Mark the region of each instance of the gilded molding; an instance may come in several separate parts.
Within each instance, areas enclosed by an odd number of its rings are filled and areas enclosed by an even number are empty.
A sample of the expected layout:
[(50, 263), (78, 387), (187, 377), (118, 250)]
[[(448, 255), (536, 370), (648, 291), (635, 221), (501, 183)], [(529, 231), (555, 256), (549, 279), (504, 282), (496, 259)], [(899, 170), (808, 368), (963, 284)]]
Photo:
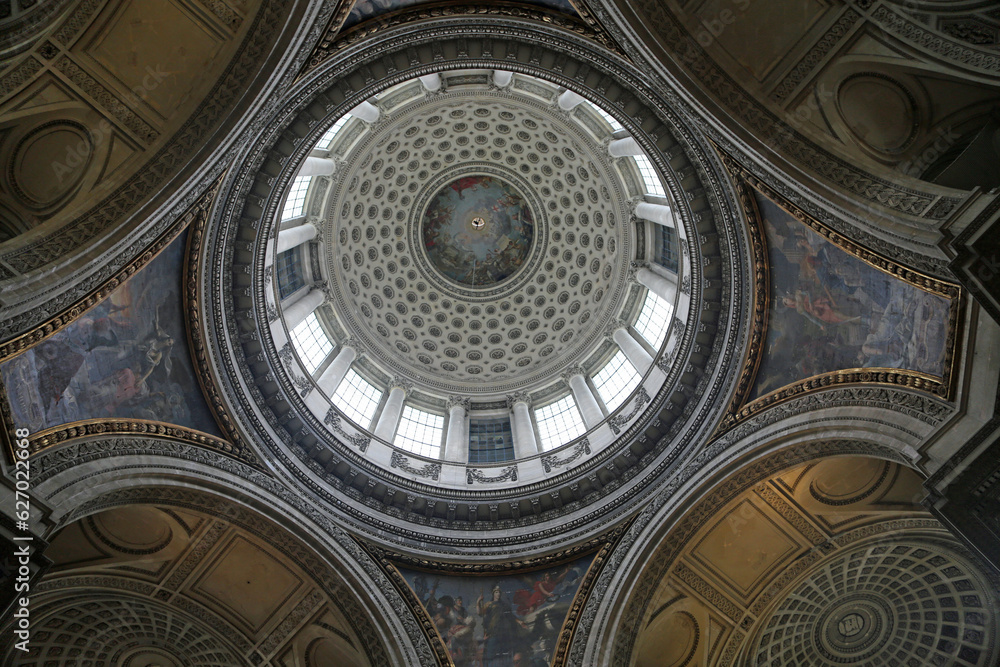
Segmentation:
[(110, 278), (93, 290), (82, 299), (67, 308), (57, 315), (0, 345), (0, 363), (23, 352), (62, 330), (106, 299), (125, 282), (150, 262), (194, 221), (200, 218), (207, 218), (208, 211), (218, 191), (221, 178), (211, 186), (185, 214), (159, 236), (134, 259), (121, 268)]
[(137, 419), (95, 419), (76, 422), (44, 430), (30, 436), (29, 449), (33, 456), (45, 450), (74, 439), (90, 437), (141, 436), (150, 436), (189, 444), (193, 444), (220, 452), (259, 469), (264, 469), (257, 458), (251, 451), (235, 445), (224, 439), (192, 429), (177, 425)]
[(341, 51), (357, 43), (409, 23), (436, 19), (474, 17), (504, 18), (536, 21), (555, 26), (596, 42), (613, 53), (622, 56), (622, 52), (612, 39), (600, 28), (596, 20), (588, 13), (589, 21), (575, 18), (564, 13), (533, 5), (510, 2), (469, 5), (463, 0), (456, 2), (442, 2), (431, 4), (422, 4), (365, 21), (341, 34), (340, 29), (350, 10), (350, 2), (339, 8), (320, 43), (309, 57), (308, 63), (303, 70), (303, 75), (318, 67)]

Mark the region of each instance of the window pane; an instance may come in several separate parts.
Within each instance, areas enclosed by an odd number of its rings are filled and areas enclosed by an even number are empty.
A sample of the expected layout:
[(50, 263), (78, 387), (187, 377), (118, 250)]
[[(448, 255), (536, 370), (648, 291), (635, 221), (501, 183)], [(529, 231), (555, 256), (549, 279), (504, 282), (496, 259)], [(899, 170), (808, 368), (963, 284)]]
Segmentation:
[(332, 398), (333, 403), (349, 418), (357, 424), (365, 428), (370, 428), (373, 417), (383, 393), (351, 369), (347, 373), (344, 379), (338, 387)]
[(636, 155), (634, 158), (641, 174), (648, 194), (661, 197), (665, 195), (660, 179), (649, 158), (645, 155)]
[(611, 127), (611, 131), (615, 132), (623, 129), (623, 126), (612, 116), (598, 106), (591, 104), (592, 108), (608, 122)]
[(543, 450), (549, 450), (571, 441), (586, 431), (572, 395), (568, 395), (559, 401), (535, 410), (535, 417), (541, 439), (541, 446)]
[(408, 450), (421, 456), (436, 458), (440, 456), (440, 448), (442, 439), (444, 419), (442, 415), (438, 415), (422, 411), (405, 405), (393, 444), (398, 447)]
[(278, 255), (276, 265), (277, 278), (280, 298), (282, 299), (286, 298), (304, 286), (300, 256), (297, 249), (293, 249), (282, 252)]
[(654, 349), (659, 349), (666, 335), (669, 320), (672, 314), (672, 306), (652, 292), (648, 291), (645, 303), (635, 324), (635, 329), (651, 344)]
[(296, 177), (293, 181), (288, 193), (282, 213), (281, 220), (285, 220), (297, 217), (303, 215), (306, 195), (312, 176), (306, 176), (304, 177)]
[(315, 313), (311, 313), (306, 319), (291, 331), (292, 342), (308, 373), (312, 374), (332, 350), (333, 345), (320, 325)]
[(316, 148), (320, 150), (329, 150), (334, 139), (339, 132), (351, 117), (349, 114), (345, 114), (326, 132), (316, 145)]
[(662, 266), (676, 273), (679, 268), (679, 259), (677, 249), (678, 248), (676, 231), (672, 228), (662, 225), (656, 225), (659, 231), (660, 253), (656, 261)]
[(493, 463), (514, 460), (514, 455), (511, 423), (508, 418), (497, 418), (495, 419), (470, 421), (469, 444), (469, 463)]
[(614, 411), (625, 401), (640, 382), (641, 377), (628, 360), (624, 353), (619, 350), (611, 360), (593, 378), (597, 390), (609, 411)]

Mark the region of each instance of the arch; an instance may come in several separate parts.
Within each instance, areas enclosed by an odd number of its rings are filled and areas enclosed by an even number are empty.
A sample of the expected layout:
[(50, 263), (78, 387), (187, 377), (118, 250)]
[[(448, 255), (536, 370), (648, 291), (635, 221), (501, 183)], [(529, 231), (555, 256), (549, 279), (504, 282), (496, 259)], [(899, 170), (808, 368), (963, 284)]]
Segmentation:
[[(612, 664), (626, 664), (635, 657), (635, 638), (618, 631), (622, 628), (637, 628), (644, 617), (650, 613), (658, 583), (664, 579), (678, 560), (682, 550), (727, 504), (744, 495), (755, 494), (761, 484), (789, 469), (831, 457), (872, 457), (913, 472), (912, 463), (889, 446), (862, 439), (841, 439), (819, 440), (807, 431), (796, 438), (769, 442), (755, 452), (726, 463), (726, 455), (719, 450), (704, 456), (708, 462), (704, 467), (691, 467), (688, 477), (678, 476), (666, 484), (656, 502), (648, 504), (637, 517), (627, 540), (616, 551), (617, 567), (603, 572), (596, 585), (596, 590), (622, 592), (593, 598), (589, 626), (583, 629), (571, 648), (571, 656), (579, 660), (616, 661)], [(767, 490), (768, 499), (789, 517), (782, 520), (801, 532), (799, 551), (821, 553), (822, 546), (835, 536), (797, 518), (793, 502)], [(914, 527), (930, 528), (943, 536), (948, 533), (911, 499)], [(747, 603), (760, 593), (759, 584), (743, 582)], [(718, 602), (739, 620), (739, 612), (734, 604), (720, 596)], [(910, 471), (916, 485), (919, 489), (919, 475)], [(750, 517), (757, 521), (756, 510), (747, 510)], [(714, 613), (725, 619), (724, 613), (715, 608)], [(749, 520), (737, 515), (738, 523)], [(692, 582), (701, 578), (693, 574)]]
[(50, 507), (46, 537), (71, 524), (115, 507), (150, 506), (184, 509), (214, 517), (281, 549), (297, 567), (311, 576), (327, 598), (343, 603), (341, 612), (361, 639), (371, 665), (419, 662), (430, 653), (413, 618), (395, 613), (403, 605), (377, 565), (367, 556), (363, 548), (333, 522), (271, 476), (213, 451), (150, 438), (121, 439), (79, 441), (44, 450), (31, 463), (44, 472), (35, 478), (36, 503)]

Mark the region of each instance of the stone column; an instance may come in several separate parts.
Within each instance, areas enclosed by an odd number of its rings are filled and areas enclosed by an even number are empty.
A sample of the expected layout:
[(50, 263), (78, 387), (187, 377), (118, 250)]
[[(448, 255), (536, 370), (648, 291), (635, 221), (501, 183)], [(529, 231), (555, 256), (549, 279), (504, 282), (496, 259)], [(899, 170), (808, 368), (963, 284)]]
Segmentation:
[(512, 433), (515, 458), (520, 459), (536, 456), (540, 451), (535, 436), (530, 410), (530, 399), (526, 393), (519, 392), (507, 397), (508, 408), (513, 412), (512, 427)]
[(503, 88), (509, 85), (513, 76), (513, 72), (498, 70), (494, 70), (493, 75), (493, 82), (498, 87)]
[(394, 378), (386, 403), (378, 419), (374, 432), (376, 437), (390, 443), (393, 441), (406, 397), (408, 393), (409, 387), (402, 379)]
[(633, 336), (630, 331), (624, 328), (620, 328), (614, 331), (613, 336), (614, 341), (624, 353), (632, 365), (640, 375), (644, 375), (649, 369), (653, 363), (653, 359), (641, 344)]
[(676, 295), (677, 287), (676, 279), (672, 280), (647, 268), (639, 268), (636, 272), (635, 276), (637, 281), (659, 297), (665, 300), (668, 304), (672, 304)]
[(350, 110), (351, 115), (369, 123), (374, 123), (380, 118), (380, 110), (374, 105), (366, 101), (360, 104), (356, 107)]
[(608, 146), (609, 154), (614, 157), (621, 157), (643, 155), (644, 152), (633, 137), (626, 137), (625, 138), (617, 139), (611, 141)]
[(442, 86), (442, 79), (440, 74), (436, 73), (419, 77), (419, 79), (426, 90), (430, 92), (437, 92)]
[(278, 231), (277, 239), (277, 247), (276, 252), (279, 254), (303, 244), (316, 237), (317, 233), (316, 227), (311, 222)]
[(467, 428), (466, 417), (471, 401), (466, 397), (454, 396), (449, 399), (449, 420), (445, 446), (444, 459), (450, 462), (463, 463), (468, 460), (468, 452), (469, 438)]
[(302, 297), (282, 309), (285, 323), (289, 331), (293, 330), (300, 324), (324, 302), (325, 296), (321, 290), (313, 288)]
[(565, 90), (558, 98), (558, 107), (566, 111), (570, 111), (581, 103), (585, 101), (585, 98), (570, 90)]
[(307, 158), (297, 174), (298, 177), (317, 176), (328, 176), (334, 173), (336, 166), (335, 160), (329, 158), (315, 157), (311, 156)]
[(675, 223), (670, 206), (645, 202), (640, 202), (636, 207), (635, 212), (638, 217), (666, 227), (675, 228)]
[(357, 359), (357, 353), (355, 349), (345, 343), (341, 348), (336, 357), (324, 371), (316, 383), (327, 396), (333, 396), (343, 381), (352, 364)]
[(603, 421), (604, 415), (599, 403), (587, 383), (583, 368), (579, 366), (571, 366), (564, 375), (570, 387), (573, 396), (588, 430), (595, 427)]

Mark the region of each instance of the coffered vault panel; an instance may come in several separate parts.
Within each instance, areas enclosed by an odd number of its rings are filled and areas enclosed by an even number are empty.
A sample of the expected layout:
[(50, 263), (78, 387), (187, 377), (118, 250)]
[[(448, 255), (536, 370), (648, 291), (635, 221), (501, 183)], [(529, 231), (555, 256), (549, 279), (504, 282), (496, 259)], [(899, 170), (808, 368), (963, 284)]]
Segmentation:
[[(592, 353), (627, 294), (627, 270), (634, 253), (635, 226), (630, 221), (628, 190), (610, 163), (606, 149), (563, 111), (520, 92), (492, 89), (483, 84), (457, 88), (393, 110), (348, 155), (348, 164), (335, 175), (323, 237), (335, 239), (335, 245), (324, 246), (335, 310), (346, 331), (385, 366), (421, 386), (456, 393), (500, 393), (539, 384)], [(472, 174), (489, 175), (523, 193), (533, 221), (534, 239), (517, 271), (501, 284), (473, 289), (441, 274), (429, 252), (424, 232), (432, 200), (453, 181)], [(457, 202), (476, 195), (475, 187), (455, 193)]]

